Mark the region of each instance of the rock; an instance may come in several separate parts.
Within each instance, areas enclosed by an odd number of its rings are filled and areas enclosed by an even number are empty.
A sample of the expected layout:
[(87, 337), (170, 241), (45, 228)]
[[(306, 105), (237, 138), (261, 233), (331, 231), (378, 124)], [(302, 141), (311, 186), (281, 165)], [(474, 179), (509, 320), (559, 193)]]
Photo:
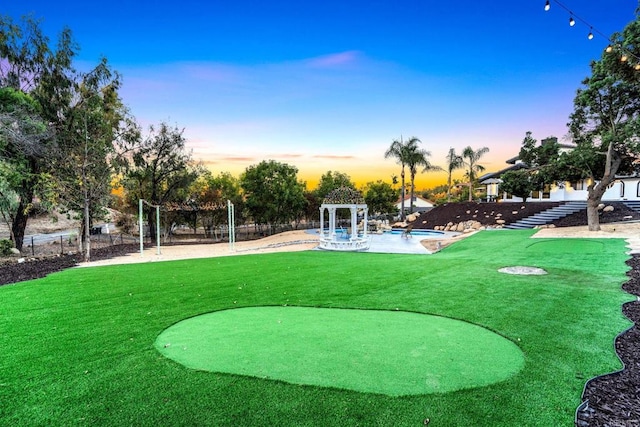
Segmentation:
[(497, 219), (496, 222), (497, 224), (501, 225), (505, 224), (506, 221), (501, 219)]
[(16, 255), (20, 255), (21, 253), (18, 249), (14, 248), (10, 248), (10, 250), (11, 254)]
[(516, 215), (520, 212), (516, 211), (512, 211), (513, 216), (514, 215)]
[(605, 205), (601, 203), (602, 204), (599, 204), (597, 208), (598, 210), (602, 210), (605, 206)]
[(20, 258), (16, 261), (19, 263), (23, 263), (27, 260), (24, 258)]
[(614, 207), (610, 205), (608, 206), (607, 206), (603, 208), (603, 212), (610, 212), (614, 211)]
[(464, 223), (465, 222), (462, 222), (460, 223), (456, 226), (455, 231), (460, 232), (464, 231), (465, 228)]
[(625, 216), (622, 218), (626, 220), (630, 219), (633, 219), (633, 216), (631, 215), (627, 215), (629, 216)]
[(474, 231), (476, 231), (470, 228), (467, 228), (463, 230), (463, 233), (470, 233)]
[(471, 212), (472, 211), (468, 210), (467, 209), (466, 214), (470, 214)]

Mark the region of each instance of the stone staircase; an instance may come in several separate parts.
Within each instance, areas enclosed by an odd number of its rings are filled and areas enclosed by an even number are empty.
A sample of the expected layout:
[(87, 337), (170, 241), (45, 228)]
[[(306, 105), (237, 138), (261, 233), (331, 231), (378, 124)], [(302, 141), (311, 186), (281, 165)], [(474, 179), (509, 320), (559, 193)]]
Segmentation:
[(550, 209), (540, 212), (536, 214), (509, 224), (505, 225), (504, 228), (509, 229), (529, 229), (534, 228), (537, 226), (544, 225), (558, 219), (563, 218), (569, 215), (586, 209), (587, 205), (586, 201), (572, 201)]
[(637, 212), (640, 212), (640, 200), (636, 201), (623, 201), (622, 203), (631, 209)]

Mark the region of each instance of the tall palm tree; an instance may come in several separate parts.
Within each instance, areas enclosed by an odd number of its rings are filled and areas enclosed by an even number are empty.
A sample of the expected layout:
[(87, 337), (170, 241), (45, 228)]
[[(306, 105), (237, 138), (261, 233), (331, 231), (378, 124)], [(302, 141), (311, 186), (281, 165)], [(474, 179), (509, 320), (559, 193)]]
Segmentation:
[(408, 146), (411, 144), (416, 144), (420, 141), (415, 137), (411, 137), (406, 143), (401, 136), (400, 140), (394, 139), (392, 143), (385, 153), (384, 158), (394, 158), (397, 163), (401, 165), (401, 219), (404, 219), (404, 210), (405, 188), (405, 168), (408, 163), (409, 154)]
[(462, 155), (464, 163), (467, 167), (467, 174), (469, 181), (469, 201), (472, 201), (473, 197), (473, 184), (477, 177), (477, 173), (485, 170), (484, 166), (477, 163), (483, 155), (489, 152), (489, 148), (485, 147), (479, 149), (474, 151), (470, 145), (463, 150)]
[(422, 165), (423, 169), (422, 172), (441, 170), (439, 166), (432, 165), (428, 159), (432, 155), (429, 151), (419, 148), (417, 144), (421, 141), (417, 138), (413, 137), (406, 146), (407, 154), (406, 162), (410, 173), (410, 213), (413, 213), (413, 206), (415, 185), (414, 184), (418, 167)]
[(450, 148), (446, 158), (448, 167), (447, 194), (447, 201), (450, 202), (451, 200), (452, 175), (454, 170), (462, 168), (464, 165), (464, 161), (463, 157), (457, 154), (456, 153), (454, 148)]

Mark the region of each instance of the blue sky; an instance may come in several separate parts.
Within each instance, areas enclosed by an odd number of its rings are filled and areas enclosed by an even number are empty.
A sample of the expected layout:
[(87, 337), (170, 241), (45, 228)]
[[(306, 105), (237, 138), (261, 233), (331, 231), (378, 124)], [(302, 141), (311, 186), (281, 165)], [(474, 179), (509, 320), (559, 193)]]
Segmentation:
[[(53, 41), (64, 25), (70, 27), (81, 49), (77, 67), (91, 67), (103, 55), (124, 77), (123, 98), (143, 127), (163, 121), (183, 128), (195, 158), (203, 160), (214, 172), (228, 171), (237, 175), (250, 165), (269, 158), (298, 166), (300, 178), (312, 185), (328, 170), (345, 172), (359, 183), (381, 179), (389, 182), (400, 168), (382, 156), (394, 138), (417, 136), (432, 154), (431, 163), (442, 166), (450, 146), (459, 152), (466, 146), (490, 148), (482, 162), (488, 170), (502, 168), (506, 159), (516, 155), (527, 130), (537, 139), (565, 135), (574, 95), (584, 77), (589, 75), (589, 61), (599, 58), (608, 41), (597, 33), (593, 40), (586, 39), (590, 28), (578, 18), (574, 28), (568, 25), (570, 15), (561, 4), (606, 36), (621, 29), (635, 17), (636, 0), (551, 0), (551, 10), (544, 12), (544, 0), (442, 1), (423, 0), (323, 1), (162, 1), (63, 2), (27, 0), (0, 5), (0, 13), (16, 18), (28, 12), (41, 19), (43, 28)], [(445, 174), (431, 173), (418, 176), (419, 188), (446, 182)]]

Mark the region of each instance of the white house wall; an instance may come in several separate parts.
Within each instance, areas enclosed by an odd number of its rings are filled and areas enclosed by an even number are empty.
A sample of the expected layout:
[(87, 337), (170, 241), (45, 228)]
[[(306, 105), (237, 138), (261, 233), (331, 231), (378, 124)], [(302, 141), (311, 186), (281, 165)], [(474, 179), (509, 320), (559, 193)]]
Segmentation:
[[(602, 198), (603, 201), (631, 201), (640, 200), (640, 178), (624, 178), (626, 179), (616, 180), (605, 193)], [(564, 187), (553, 185), (549, 193), (549, 197), (544, 197), (528, 198), (527, 201), (547, 201), (551, 202), (572, 201), (586, 201), (588, 197), (588, 190), (576, 190), (567, 183)], [(510, 198), (506, 198), (506, 194), (503, 194), (503, 201), (508, 202), (523, 202), (522, 198), (514, 197)]]

